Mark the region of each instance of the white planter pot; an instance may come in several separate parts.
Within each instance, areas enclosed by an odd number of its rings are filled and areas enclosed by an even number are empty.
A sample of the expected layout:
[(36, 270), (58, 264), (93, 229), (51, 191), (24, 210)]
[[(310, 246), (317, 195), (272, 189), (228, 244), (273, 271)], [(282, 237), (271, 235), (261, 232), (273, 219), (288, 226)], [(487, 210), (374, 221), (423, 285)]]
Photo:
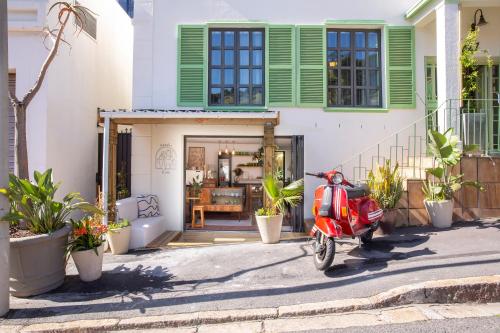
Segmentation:
[(78, 251), (70, 252), (79, 273), (80, 279), (85, 282), (89, 282), (94, 281), (100, 278), (102, 274), (102, 263), (103, 259), (104, 247), (102, 243), (97, 249), (98, 254), (97, 255), (94, 249), (82, 251)]
[(120, 229), (109, 230), (107, 234), (107, 238), (112, 254), (116, 255), (123, 254), (127, 253), (129, 249), (129, 245), (131, 233), (131, 225)]
[(270, 244), (278, 243), (280, 241), (280, 237), (282, 225), (283, 215), (277, 215), (275, 216), (256, 216), (256, 220), (263, 243)]
[(9, 238), (9, 223), (0, 221), (0, 267), (3, 267), (0, 270), (0, 317), (6, 314), (9, 310), (9, 270), (9, 253), (10, 249)]
[(437, 201), (428, 201), (424, 200), (425, 206), (430, 219), (434, 227), (439, 228), (448, 228), (452, 225), (453, 209), (453, 200)]

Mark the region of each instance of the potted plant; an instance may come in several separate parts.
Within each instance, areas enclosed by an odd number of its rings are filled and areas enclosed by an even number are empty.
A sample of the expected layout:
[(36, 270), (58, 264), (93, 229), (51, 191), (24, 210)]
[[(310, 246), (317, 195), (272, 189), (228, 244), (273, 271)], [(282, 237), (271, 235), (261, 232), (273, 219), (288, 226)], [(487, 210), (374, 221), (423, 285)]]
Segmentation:
[(428, 131), (429, 141), (429, 149), (435, 161), (435, 167), (426, 169), (427, 180), (423, 182), (423, 191), (425, 196), (424, 203), (430, 219), (432, 223), (435, 227), (442, 228), (450, 227), (452, 223), (453, 209), (453, 193), (459, 190), (463, 186), (473, 186), (481, 190), (485, 190), (478, 182), (464, 181), (463, 174), (451, 175), (451, 169), (459, 163), (461, 158), (461, 152), (458, 148), (458, 137), (452, 134), (451, 128), (442, 134), (431, 129)]
[(396, 207), (403, 193), (403, 179), (399, 172), (399, 166), (397, 162), (393, 169), (391, 167), (391, 160), (386, 160), (384, 166), (378, 166), (375, 172), (370, 171), (368, 177), (368, 183), (371, 192), (370, 196), (377, 201), (379, 205), (384, 211), (384, 217), (380, 225), (381, 229), (384, 233), (389, 234), (393, 232), (397, 221), (398, 211)]
[(11, 233), (10, 246), (10, 287), (12, 296), (23, 297), (41, 294), (58, 287), (63, 283), (65, 275), (65, 257), (64, 250), (66, 246), (71, 228), (66, 222), (71, 214), (78, 211), (101, 212), (93, 205), (83, 201), (78, 193), (68, 193), (60, 202), (53, 199), (60, 184), (54, 184), (52, 177), (52, 170), (50, 169), (43, 173), (34, 171), (34, 182), (13, 175), (9, 176), (8, 188), (0, 189), (0, 193), (7, 197), (10, 203), (10, 210), (2, 219), (8, 221), (14, 226), (22, 224), (23, 228), (16, 229)]
[(131, 233), (131, 227), (130, 223), (126, 218), (115, 223), (108, 224), (107, 240), (109, 244), (112, 254), (116, 255), (123, 254), (127, 253), (129, 249), (129, 244)]
[(67, 247), (67, 251), (73, 259), (78, 271), (81, 281), (88, 282), (94, 281), (100, 278), (102, 274), (102, 265), (104, 249), (104, 235), (107, 231), (107, 227), (101, 223), (101, 214), (96, 214), (93, 216), (88, 216), (78, 220), (71, 220), (73, 230), (71, 235), (71, 239)]
[(284, 188), (282, 182), (277, 181), (274, 177), (270, 175), (263, 180), (263, 187), (270, 202), (269, 207), (259, 209), (256, 213), (256, 219), (260, 234), (263, 242), (267, 244), (279, 243), (283, 217), (287, 210), (288, 207), (295, 207), (302, 201), (304, 188), (303, 179), (298, 180), (285, 187)]

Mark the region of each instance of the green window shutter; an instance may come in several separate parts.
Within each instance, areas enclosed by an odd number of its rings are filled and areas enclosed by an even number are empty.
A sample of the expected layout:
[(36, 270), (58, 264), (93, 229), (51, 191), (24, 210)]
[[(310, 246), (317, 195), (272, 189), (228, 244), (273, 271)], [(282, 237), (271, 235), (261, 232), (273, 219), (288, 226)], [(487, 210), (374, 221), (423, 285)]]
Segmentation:
[(391, 108), (416, 108), (415, 93), (415, 60), (414, 31), (413, 27), (388, 27), (387, 34), (387, 53), (388, 75), (388, 94), (389, 100), (387, 105)]
[(295, 49), (295, 30), (294, 26), (288, 25), (270, 25), (267, 30), (267, 68), (267, 83), (268, 91), (267, 93), (269, 106), (293, 106), (295, 103)]
[(178, 59), (177, 104), (180, 106), (205, 106), (206, 91), (205, 87), (206, 67), (205, 61), (206, 57), (206, 29), (204, 25), (180, 25), (178, 28)]
[(325, 46), (326, 42), (325, 37), (325, 26), (297, 26), (298, 54), (298, 86), (297, 90), (298, 98), (298, 106), (322, 107), (326, 105), (326, 100), (325, 96), (326, 88), (326, 65)]

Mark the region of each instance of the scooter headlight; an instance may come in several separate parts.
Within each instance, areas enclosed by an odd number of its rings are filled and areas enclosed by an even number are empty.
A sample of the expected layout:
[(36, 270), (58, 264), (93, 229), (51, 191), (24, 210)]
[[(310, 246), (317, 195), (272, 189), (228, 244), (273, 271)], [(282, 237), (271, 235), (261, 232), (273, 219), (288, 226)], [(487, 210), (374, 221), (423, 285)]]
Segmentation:
[(332, 181), (333, 183), (337, 185), (342, 183), (344, 179), (343, 174), (339, 172), (338, 172), (333, 176)]

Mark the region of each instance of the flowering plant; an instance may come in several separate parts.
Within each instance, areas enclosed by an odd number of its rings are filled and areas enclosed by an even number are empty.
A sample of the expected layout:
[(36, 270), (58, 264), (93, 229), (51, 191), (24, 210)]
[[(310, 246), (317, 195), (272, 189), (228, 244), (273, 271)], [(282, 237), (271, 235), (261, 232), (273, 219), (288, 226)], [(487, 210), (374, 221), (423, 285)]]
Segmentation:
[(67, 252), (69, 253), (79, 251), (92, 250), (98, 255), (97, 249), (104, 241), (103, 235), (108, 231), (107, 226), (102, 224), (101, 219), (98, 215), (84, 217), (79, 220), (71, 220), (71, 222), (73, 229), (70, 242), (68, 244)]

